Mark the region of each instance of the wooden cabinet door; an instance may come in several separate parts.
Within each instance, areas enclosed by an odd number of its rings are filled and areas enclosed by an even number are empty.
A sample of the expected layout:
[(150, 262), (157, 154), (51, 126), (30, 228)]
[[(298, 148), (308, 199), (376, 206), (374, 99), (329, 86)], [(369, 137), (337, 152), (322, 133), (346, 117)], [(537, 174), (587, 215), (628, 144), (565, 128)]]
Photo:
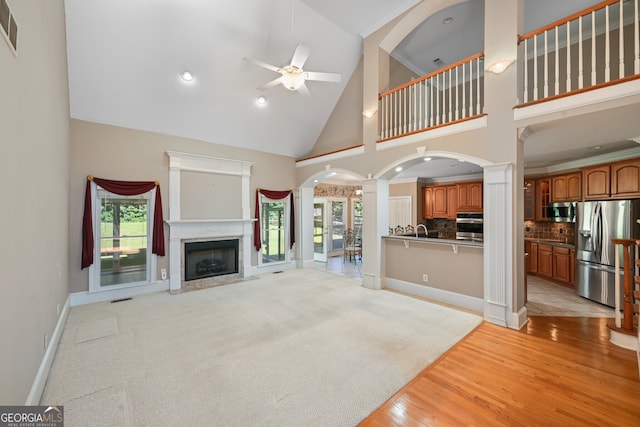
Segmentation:
[(611, 196), (623, 198), (636, 197), (640, 196), (640, 160), (633, 160), (629, 161), (619, 162), (611, 165)]
[(534, 273), (538, 273), (539, 268), (538, 267), (538, 252), (539, 250), (538, 243), (534, 242), (531, 242), (531, 249), (529, 253), (530, 263), (529, 262), (530, 271), (528, 272)]
[(582, 174), (583, 198), (587, 200), (606, 198), (610, 196), (610, 165), (604, 166), (596, 166), (583, 169)]
[(553, 253), (552, 246), (543, 244), (539, 244), (538, 257), (538, 274), (552, 278), (553, 276)]
[(566, 176), (567, 201), (577, 201), (581, 200), (582, 196), (582, 174), (578, 172)]
[(569, 248), (557, 247), (553, 247), (553, 277), (554, 279), (568, 283), (570, 283), (571, 274)]
[(556, 176), (551, 179), (551, 202), (563, 202), (567, 200), (567, 193), (568, 195), (567, 186), (567, 181), (566, 176), (562, 175), (563, 176)]
[(433, 187), (423, 187), (423, 219), (433, 219)]
[(535, 219), (536, 208), (535, 199), (535, 180), (524, 180), (524, 221), (534, 221)]
[(483, 204), (483, 182), (472, 182), (470, 183), (465, 183), (457, 184), (458, 198), (458, 211), (463, 212), (482, 212)]
[(547, 221), (547, 207), (551, 200), (551, 180), (547, 178), (537, 180), (536, 193), (536, 220), (541, 221)]
[(458, 209), (458, 205), (457, 186), (455, 185), (447, 186), (447, 205), (448, 203), (447, 212), (447, 219), (456, 219)]
[(433, 218), (447, 218), (447, 186), (437, 186), (433, 188)]
[(569, 258), (570, 266), (570, 278), (569, 282), (572, 286), (575, 285), (575, 274), (576, 260), (575, 249), (571, 249), (570, 252), (570, 260)]

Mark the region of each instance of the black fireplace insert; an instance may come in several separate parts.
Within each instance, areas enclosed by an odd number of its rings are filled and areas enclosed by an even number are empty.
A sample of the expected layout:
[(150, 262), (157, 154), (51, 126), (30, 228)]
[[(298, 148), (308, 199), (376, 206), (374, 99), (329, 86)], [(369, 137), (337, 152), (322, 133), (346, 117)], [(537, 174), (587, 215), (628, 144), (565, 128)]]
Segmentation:
[(238, 273), (239, 243), (239, 239), (231, 239), (229, 240), (221, 240), (198, 242), (189, 242), (185, 243), (185, 258), (184, 262), (185, 270), (185, 275), (184, 280), (188, 281), (205, 278)]

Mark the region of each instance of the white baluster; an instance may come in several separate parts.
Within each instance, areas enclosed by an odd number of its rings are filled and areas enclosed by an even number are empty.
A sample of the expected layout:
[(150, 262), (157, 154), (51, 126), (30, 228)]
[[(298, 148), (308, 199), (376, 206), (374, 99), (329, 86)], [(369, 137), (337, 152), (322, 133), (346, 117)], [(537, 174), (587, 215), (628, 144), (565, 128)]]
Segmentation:
[(379, 100), (380, 120), (380, 134), (379, 138), (384, 140), (386, 136), (385, 131), (385, 122), (386, 118), (385, 103), (385, 98), (383, 97)]
[(476, 85), (477, 89), (477, 99), (476, 114), (481, 114), (482, 112), (480, 102), (481, 102), (480, 93), (480, 59), (479, 57), (476, 61), (477, 67), (476, 71), (477, 77), (477, 81)]
[(578, 53), (579, 57), (578, 62), (578, 89), (582, 89), (584, 86), (583, 78), (584, 76), (583, 50), (583, 33), (582, 16), (580, 16), (578, 21), (579, 23), (578, 46)]
[(571, 46), (570, 23), (571, 22), (567, 22), (566, 27), (566, 50), (567, 54), (566, 59), (566, 70), (567, 74), (566, 79), (566, 85), (565, 92), (570, 92), (571, 90)]
[(450, 68), (448, 71), (448, 118), (447, 122), (451, 122), (452, 120), (452, 94), (453, 90), (452, 85), (452, 71)]
[(462, 67), (463, 74), (462, 79), (462, 118), (466, 118), (467, 110), (466, 89), (467, 84), (466, 83), (466, 64), (463, 64)]
[(537, 35), (534, 35), (533, 40), (534, 47), (533, 64), (533, 93), (532, 100), (535, 101), (538, 99), (538, 64), (537, 66), (538, 61), (537, 56), (538, 58), (537, 51)]
[(473, 75), (473, 61), (471, 61), (469, 66), (470, 70), (469, 87), (469, 115), (472, 116), (474, 115), (474, 96)]
[[(609, 82), (610, 80), (610, 23), (609, 10), (609, 6), (605, 6), (605, 65), (604, 78), (604, 82)], [(595, 38), (595, 34), (593, 37)], [(595, 84), (595, 82), (592, 83)]]
[(440, 74), (436, 74), (436, 112), (435, 117), (436, 117), (435, 121), (435, 125), (438, 125), (440, 122)]
[(433, 78), (429, 78), (429, 97), (430, 101), (429, 118), (429, 127), (432, 127), (434, 124), (434, 115), (433, 117), (434, 111), (434, 102), (433, 97), (434, 93), (433, 86)]
[(544, 87), (543, 98), (547, 98), (549, 96), (548, 93), (548, 31), (545, 31), (544, 34)]
[(524, 85), (523, 102), (526, 103), (528, 102), (528, 39), (524, 39), (524, 57), (523, 61), (524, 75)]
[(456, 81), (455, 90), (455, 101), (456, 99), (455, 106), (455, 120), (459, 120), (459, 77), (458, 75), (459, 67), (456, 67), (455, 72), (455, 83)]
[(554, 95), (558, 95), (560, 91), (559, 84), (560, 77), (559, 74), (559, 61), (560, 63), (559, 54), (559, 44), (558, 40), (559, 34), (558, 36), (559, 29), (557, 25), (555, 28), (555, 66), (554, 89)]
[(596, 28), (595, 15), (595, 11), (591, 12), (592, 18), (592, 33), (591, 31), (592, 44), (591, 42), (592, 48), (591, 57), (592, 57), (591, 80), (591, 86), (595, 85), (597, 76), (596, 71)]
[(622, 78), (625, 77), (624, 54), (624, 15), (623, 0), (620, 0), (619, 13), (619, 71), (618, 78)]

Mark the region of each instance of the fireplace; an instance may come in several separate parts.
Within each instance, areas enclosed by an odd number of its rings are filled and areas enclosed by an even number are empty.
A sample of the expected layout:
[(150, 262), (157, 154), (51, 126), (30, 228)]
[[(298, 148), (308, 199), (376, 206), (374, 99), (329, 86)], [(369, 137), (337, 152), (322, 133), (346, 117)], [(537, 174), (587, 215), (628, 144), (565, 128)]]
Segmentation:
[(200, 279), (238, 273), (239, 247), (239, 239), (231, 239), (229, 240), (220, 240), (189, 242), (185, 242), (184, 251), (184, 282)]

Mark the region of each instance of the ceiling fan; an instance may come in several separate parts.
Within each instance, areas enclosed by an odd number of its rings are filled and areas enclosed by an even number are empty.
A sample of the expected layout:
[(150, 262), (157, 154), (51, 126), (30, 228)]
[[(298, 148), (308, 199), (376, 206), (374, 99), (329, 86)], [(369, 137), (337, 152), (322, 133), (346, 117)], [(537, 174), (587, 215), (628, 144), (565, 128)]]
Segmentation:
[(242, 60), (281, 74), (281, 76), (257, 88), (259, 90), (266, 90), (279, 84), (281, 84), (291, 91), (298, 91), (304, 95), (311, 95), (304, 81), (318, 81), (339, 83), (342, 75), (335, 73), (304, 71), (303, 67), (310, 53), (309, 48), (302, 45), (298, 45), (289, 64), (282, 67), (278, 67), (253, 58), (245, 57)]

